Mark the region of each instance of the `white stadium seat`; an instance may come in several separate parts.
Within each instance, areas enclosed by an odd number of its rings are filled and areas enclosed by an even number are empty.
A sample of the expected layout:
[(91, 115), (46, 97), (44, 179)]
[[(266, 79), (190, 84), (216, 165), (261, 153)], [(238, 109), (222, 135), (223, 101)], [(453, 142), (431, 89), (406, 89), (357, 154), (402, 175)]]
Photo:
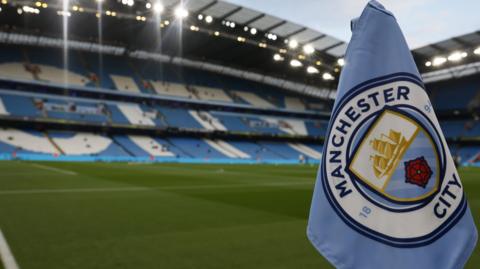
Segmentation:
[(0, 64), (0, 75), (1, 77), (18, 79), (28, 80), (32, 80), (34, 79), (33, 74), (27, 71), (23, 63), (15, 62), (13, 63), (4, 63)]
[(111, 139), (104, 136), (98, 135), (91, 133), (77, 133), (73, 136), (64, 138), (65, 137), (52, 138), (55, 144), (67, 155), (85, 155), (96, 154), (101, 152), (107, 149), (110, 144), (113, 143)]
[(216, 130), (227, 131), (227, 129), (217, 118), (213, 117), (210, 113), (204, 111), (198, 112), (200, 111), (196, 111), (190, 110), (189, 113), (194, 119), (206, 129), (209, 130)]
[(175, 154), (169, 151), (166, 146), (165, 146), (161, 144), (151, 137), (146, 136), (128, 135), (129, 139), (142, 149), (148, 153), (153, 156), (166, 157), (171, 157), (175, 156)]
[(306, 109), (305, 106), (305, 105), (299, 98), (293, 97), (285, 97), (285, 106), (287, 109), (296, 110), (300, 110), (302, 111)]
[(127, 76), (115, 75), (110, 75), (110, 77), (115, 85), (116, 89), (123, 91), (136, 92), (140, 92), (140, 90), (135, 82), (133, 78)]
[(193, 99), (194, 97), (192, 93), (188, 91), (185, 85), (176, 83), (168, 83), (157, 81), (150, 81), (151, 84), (155, 90), (157, 94), (163, 95), (167, 95), (180, 97), (191, 98)]
[(320, 160), (323, 154), (313, 149), (312, 148), (300, 143), (288, 143), (289, 146), (299, 152), (312, 158)]
[(294, 135), (308, 135), (307, 129), (304, 121), (302, 120), (291, 119), (281, 118), (266, 117), (262, 117), (262, 119), (269, 123), (273, 125), (278, 126), (279, 129), (289, 134)]
[(15, 147), (30, 151), (39, 153), (58, 154), (60, 153), (49, 140), (46, 136), (39, 136), (26, 132), (14, 129), (0, 129), (0, 142), (8, 144)]
[(52, 66), (44, 65), (37, 65), (39, 68), (38, 78), (41, 80), (55, 83), (62, 84), (66, 82), (72, 85), (78, 85), (82, 86), (86, 85), (89, 81), (87, 77), (68, 71), (65, 73), (63, 69)]
[(195, 86), (193, 87), (197, 90), (197, 94), (200, 99), (205, 100), (221, 101), (226, 102), (233, 102), (233, 101), (223, 90), (200, 86)]
[(265, 108), (275, 108), (275, 106), (269, 102), (261, 98), (257, 95), (253, 93), (241, 91), (234, 91), (235, 94), (244, 100), (248, 103), (256, 107)]
[(228, 157), (233, 158), (249, 159), (251, 156), (222, 140), (218, 140), (204, 139), (205, 142), (213, 148)]
[(155, 126), (155, 124), (138, 105), (128, 104), (118, 104), (117, 106), (122, 113), (128, 120), (131, 123), (137, 125)]

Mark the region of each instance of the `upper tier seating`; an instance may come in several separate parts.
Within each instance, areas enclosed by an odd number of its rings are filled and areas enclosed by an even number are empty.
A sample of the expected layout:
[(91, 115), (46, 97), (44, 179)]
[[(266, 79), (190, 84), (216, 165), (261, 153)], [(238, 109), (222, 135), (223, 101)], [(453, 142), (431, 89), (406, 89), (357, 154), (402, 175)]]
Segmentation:
[(38, 73), (37, 73), (39, 80), (60, 84), (78, 85), (83, 86), (89, 82), (88, 78), (82, 75), (71, 72), (70, 71), (64, 72), (64, 69), (52, 66), (44, 65), (36, 65), (38, 68)]
[(275, 106), (269, 102), (261, 98), (257, 95), (253, 93), (249, 92), (241, 91), (233, 91), (233, 95), (234, 94), (244, 100), (248, 103), (256, 107), (265, 108), (275, 108)]
[(130, 124), (138, 125), (155, 126), (155, 124), (151, 117), (145, 112), (141, 109), (139, 105), (129, 104), (118, 104), (117, 107), (128, 120)]
[(134, 92), (137, 93), (141, 92), (133, 78), (127, 76), (115, 75), (110, 75), (110, 77), (114, 84), (116, 88), (116, 89), (124, 91)]
[(0, 99), (2, 99), (3, 104), (6, 110), (10, 115), (17, 116), (36, 117), (41, 115), (40, 111), (36, 108), (32, 99), (32, 98), (26, 96), (0, 93)]
[(302, 111), (306, 109), (305, 105), (299, 98), (295, 97), (286, 97), (284, 98), (285, 102), (285, 108), (292, 110)]
[(200, 86), (195, 86), (194, 88), (196, 91), (198, 98), (204, 100), (220, 101), (227, 102), (233, 102), (233, 101), (223, 90)]
[(203, 111), (196, 111), (190, 110), (189, 113), (194, 119), (206, 129), (209, 130), (214, 130), (227, 131), (227, 128), (220, 122), (221, 121), (207, 112)]
[(171, 96), (182, 97), (191, 99), (195, 99), (194, 94), (189, 91), (184, 85), (176, 83), (170, 82), (169, 83), (156, 81), (150, 81), (151, 84), (156, 92), (157, 93), (161, 95), (167, 95)]
[(53, 118), (63, 119), (75, 121), (86, 121), (90, 122), (103, 123), (108, 121), (108, 117), (104, 114), (103, 107), (99, 104), (87, 102), (69, 102), (59, 99), (45, 99), (37, 102), (42, 102), (42, 106), (48, 117)]
[(305, 123), (303, 120), (299, 120), (282, 118), (262, 117), (263, 120), (269, 123), (273, 126), (277, 126), (280, 130), (286, 133), (293, 135), (308, 135), (306, 125), (305, 127)]
[(0, 98), (0, 115), (9, 115), (9, 113), (6, 108), (1, 98), (1, 95)]
[(203, 126), (196, 120), (192, 116), (186, 109), (169, 107), (159, 106), (154, 107), (163, 114), (169, 126), (174, 127), (180, 128), (184, 128), (203, 129)]
[(0, 63), (0, 77), (16, 79), (27, 80), (33, 80), (34, 78), (33, 74), (30, 72), (26, 70), (25, 65), (24, 63), (16, 62), (11, 62), (9, 63)]
[[(25, 46), (21, 47), (2, 45), (0, 59), (0, 76), (25, 80), (38, 80), (62, 84), (66, 82), (73, 85), (84, 85), (92, 87), (101, 87), (105, 89), (150, 93), (200, 100), (247, 104), (262, 108), (270, 108), (285, 107), (289, 109), (302, 110), (308, 109), (309, 105), (301, 96), (284, 96), (278, 88), (225, 75), (215, 74), (206, 71), (159, 62), (135, 59), (125, 56), (101, 55), (83, 51), (69, 50), (67, 54), (68, 59), (64, 62), (64, 52), (60, 49)], [(66, 73), (63, 69), (65, 64), (68, 69)]]
[(464, 109), (468, 107), (470, 102), (472, 102), (477, 99), (480, 87), (480, 78), (477, 76), (469, 77), (438, 82), (437, 83), (427, 84), (427, 89), (432, 103), (435, 109), (439, 111), (444, 110)]

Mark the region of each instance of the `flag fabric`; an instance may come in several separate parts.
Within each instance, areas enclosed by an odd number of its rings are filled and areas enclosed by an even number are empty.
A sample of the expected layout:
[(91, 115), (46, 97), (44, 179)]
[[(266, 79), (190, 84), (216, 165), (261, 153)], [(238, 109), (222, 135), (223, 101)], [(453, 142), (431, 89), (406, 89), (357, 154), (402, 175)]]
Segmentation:
[(336, 100), (329, 124), (313, 197), (307, 231), (308, 237), (319, 252), (331, 263), (338, 268), (462, 268), (474, 249), (477, 239), (477, 233), (461, 182), (445, 139), (409, 49), (394, 16), (375, 0), (367, 4), (359, 19), (352, 21), (352, 37), (345, 56), (345, 64), (340, 77)]

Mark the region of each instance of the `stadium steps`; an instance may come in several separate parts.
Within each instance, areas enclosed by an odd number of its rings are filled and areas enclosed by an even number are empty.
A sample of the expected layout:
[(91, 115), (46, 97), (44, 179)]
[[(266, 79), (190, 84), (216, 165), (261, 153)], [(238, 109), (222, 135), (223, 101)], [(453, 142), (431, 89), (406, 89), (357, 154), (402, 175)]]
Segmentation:
[(288, 143), (288, 145), (296, 150), (301, 153), (310, 157), (317, 159), (321, 159), (321, 153), (303, 144), (299, 143)]
[(143, 92), (151, 94), (156, 94), (156, 93), (153, 88), (146, 88), (144, 82), (149, 80), (144, 79), (140, 72), (138, 72), (137, 66), (133, 64), (130, 59), (127, 59), (126, 61), (127, 65), (133, 72), (133, 80), (135, 80), (135, 78), (138, 78), (140, 82), (139, 84), (140, 84), (139, 88), (141, 92)]
[(92, 82), (93, 83), (95, 87), (100, 87), (100, 79), (94, 80), (92, 80), (91, 75), (93, 74), (98, 77), (99, 77), (99, 74), (95, 74), (95, 72), (93, 72), (91, 67), (87, 60), (85, 58), (83, 53), (82, 52), (78, 52), (78, 58), (81, 64), (85, 70), (87, 70), (89, 77), (90, 82)]
[(45, 137), (47, 138), (49, 142), (53, 145), (55, 149), (63, 155), (67, 155), (65, 153), (53, 139), (49, 136), (47, 132), (44, 132)]
[(112, 143), (119, 147), (120, 148), (130, 156), (134, 157), (137, 156), (126, 147), (123, 145), (119, 143), (118, 142), (114, 137), (111, 137)]
[[(26, 48), (22, 48), (21, 51), (21, 53), (23, 57), (24, 63), (29, 65), (33, 65), (31, 61)], [(41, 80), (38, 74), (38, 72), (33, 72), (25, 68), (27, 72), (31, 73), (32, 75), (35, 80)], [(40, 71), (41, 73), (41, 70)]]
[(251, 156), (236, 148), (226, 142), (222, 140), (218, 140), (204, 139), (205, 142), (210, 146), (224, 155), (230, 158), (238, 158), (247, 159), (251, 158)]
[(164, 138), (164, 141), (168, 143), (168, 145), (172, 147), (173, 148), (174, 148), (186, 156), (192, 158), (194, 158), (194, 156), (187, 152), (182, 148), (176, 145), (168, 138)]
[(267, 149), (268, 151), (284, 159), (290, 159), (290, 158), (276, 150), (273, 149), (269, 147), (268, 146), (258, 142), (255, 142), (259, 147)]

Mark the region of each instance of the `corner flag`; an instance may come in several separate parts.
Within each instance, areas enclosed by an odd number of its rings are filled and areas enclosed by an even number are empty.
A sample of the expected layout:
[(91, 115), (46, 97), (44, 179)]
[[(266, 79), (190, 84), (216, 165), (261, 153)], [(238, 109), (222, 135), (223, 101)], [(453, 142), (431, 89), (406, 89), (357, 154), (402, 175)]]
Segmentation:
[(405, 40), (393, 15), (375, 0), (367, 4), (360, 18), (352, 22), (352, 37), (346, 53), (345, 65), (341, 74), (336, 101), (332, 114), (325, 142), (323, 155), (313, 196), (307, 232), (308, 237), (319, 252), (338, 268), (462, 268), (472, 252), (477, 240), (477, 232), (467, 202), (462, 185), (443, 134)]

